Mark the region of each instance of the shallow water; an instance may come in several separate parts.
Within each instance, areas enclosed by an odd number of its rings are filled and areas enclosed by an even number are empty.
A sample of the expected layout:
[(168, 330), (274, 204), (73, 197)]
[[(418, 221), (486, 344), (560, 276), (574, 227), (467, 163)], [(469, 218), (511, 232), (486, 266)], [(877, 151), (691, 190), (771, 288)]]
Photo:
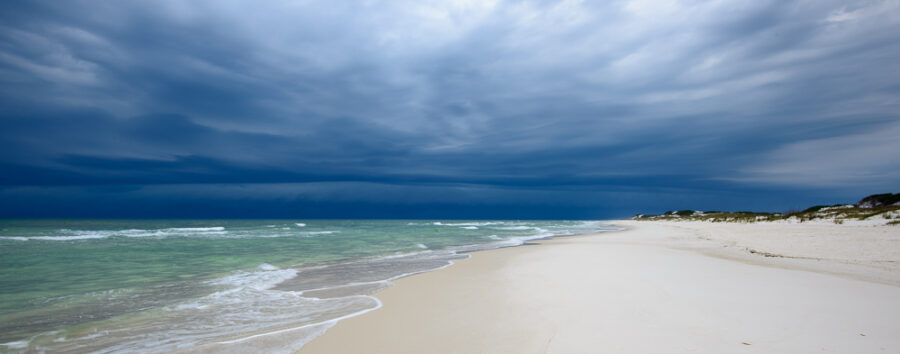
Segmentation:
[[(167, 352), (201, 348), (215, 350), (240, 345), (269, 351), (294, 350), (332, 325), (336, 319), (359, 314), (381, 306), (370, 294), (389, 285), (391, 279), (447, 266), (470, 251), (516, 245), (530, 239), (608, 231), (614, 228), (597, 222), (571, 221), (445, 221), (359, 220), (1, 220), (0, 231), (0, 351), (11, 352), (51, 351), (139, 352)], [(290, 343), (279, 341), (276, 348), (266, 346), (268, 334), (289, 333)]]

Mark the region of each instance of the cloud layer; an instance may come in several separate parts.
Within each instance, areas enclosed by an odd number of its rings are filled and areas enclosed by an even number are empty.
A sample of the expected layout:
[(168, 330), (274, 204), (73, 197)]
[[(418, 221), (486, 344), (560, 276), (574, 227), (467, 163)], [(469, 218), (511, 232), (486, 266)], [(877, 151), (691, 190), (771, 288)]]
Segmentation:
[[(364, 1), (341, 4), (319, 1), (132, 1), (115, 3), (34, 1), (4, 3), (0, 23), (0, 194), (45, 206), (91, 200), (96, 186), (132, 186), (116, 195), (125, 203), (138, 203), (192, 184), (208, 192), (188, 201), (215, 203), (244, 185), (263, 196), (274, 187), (324, 191), (343, 206), (412, 205), (411, 209), (454, 205), (503, 209), (527, 207), (531, 218), (547, 211), (540, 207), (585, 211), (578, 217), (617, 215), (647, 208), (758, 205), (790, 206), (776, 196), (791, 195), (797, 204), (900, 189), (897, 132), (900, 127), (900, 5), (895, 1), (631, 1), (608, 2), (478, 1)], [(287, 193), (298, 206), (323, 203), (302, 193)], [(50, 199), (37, 191), (67, 189), (71, 199)], [(271, 203), (273, 197), (253, 197), (254, 203)], [(606, 201), (584, 202), (579, 196), (590, 195)], [(0, 212), (18, 209), (7, 201)]]

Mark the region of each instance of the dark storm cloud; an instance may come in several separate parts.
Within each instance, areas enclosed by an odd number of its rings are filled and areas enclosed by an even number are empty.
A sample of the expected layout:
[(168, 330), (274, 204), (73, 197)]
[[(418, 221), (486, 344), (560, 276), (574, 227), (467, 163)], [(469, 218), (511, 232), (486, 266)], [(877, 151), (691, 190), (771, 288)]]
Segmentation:
[[(310, 184), (327, 190), (348, 188), (365, 196), (346, 205), (404, 205), (404, 199), (435, 208), (443, 200), (501, 209), (530, 204), (525, 199), (568, 210), (596, 210), (599, 215), (647, 208), (658, 200), (691, 200), (706, 205), (722, 198), (750, 203), (798, 189), (793, 195), (811, 202), (898, 188), (900, 139), (900, 39), (900, 5), (890, 1), (629, 1), (614, 2), (378, 1), (335, 4), (326, 2), (162, 1), (93, 2), (15, 1), (4, 3), (0, 18), (0, 179), (7, 202), (15, 193), (36, 193), (34, 188), (64, 188), (73, 200), (88, 200), (97, 186), (131, 186), (147, 193), (123, 192), (132, 203), (178, 185), (247, 185), (260, 192), (266, 184)], [(580, 203), (578, 191), (589, 192), (621, 207)], [(217, 193), (234, 193), (227, 187), (210, 188), (196, 200), (215, 200)], [(610, 193), (625, 193), (647, 203), (628, 206)], [(431, 201), (414, 197), (427, 188)], [(462, 186), (479, 192), (454, 194)], [(304, 193), (297, 200), (312, 203)], [(506, 189), (529, 198), (513, 197)]]

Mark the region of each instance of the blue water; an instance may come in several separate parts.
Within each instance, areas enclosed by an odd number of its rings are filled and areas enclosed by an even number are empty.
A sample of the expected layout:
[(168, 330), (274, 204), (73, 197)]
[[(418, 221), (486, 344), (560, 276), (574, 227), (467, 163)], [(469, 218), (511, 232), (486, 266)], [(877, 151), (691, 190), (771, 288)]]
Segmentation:
[(519, 244), (530, 239), (608, 231), (613, 228), (597, 222), (571, 221), (441, 221), (401, 220), (0, 220), (0, 352), (74, 351), (117, 352), (123, 351), (162, 352), (191, 348), (215, 350), (250, 343), (269, 334), (291, 332), (292, 344), (281, 348), (289, 352), (333, 324), (334, 320), (378, 308), (379, 302), (368, 294), (390, 285), (390, 279), (443, 267), (464, 256), (464, 252)]

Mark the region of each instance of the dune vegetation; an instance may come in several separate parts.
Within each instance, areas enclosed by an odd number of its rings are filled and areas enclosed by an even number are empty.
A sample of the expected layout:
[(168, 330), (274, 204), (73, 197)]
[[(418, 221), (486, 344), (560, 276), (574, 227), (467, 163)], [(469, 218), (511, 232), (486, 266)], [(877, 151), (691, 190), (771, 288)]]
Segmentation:
[(866, 221), (872, 223), (882, 223), (890, 225), (900, 225), (900, 194), (885, 193), (868, 196), (853, 204), (816, 205), (800, 211), (790, 211), (782, 213), (772, 212), (737, 211), (712, 211), (684, 210), (670, 211), (660, 214), (637, 214), (631, 219), (638, 220), (674, 220), (720, 222), (766, 222), (779, 221), (794, 222), (827, 221), (842, 224), (849, 221), (855, 223)]

